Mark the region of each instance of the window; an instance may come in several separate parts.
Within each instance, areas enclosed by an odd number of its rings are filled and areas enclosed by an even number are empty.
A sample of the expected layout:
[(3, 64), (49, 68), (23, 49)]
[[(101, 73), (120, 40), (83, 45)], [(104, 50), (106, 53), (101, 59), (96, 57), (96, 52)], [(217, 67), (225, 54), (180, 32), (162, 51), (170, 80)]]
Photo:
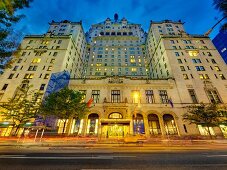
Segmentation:
[(6, 90), (8, 86), (8, 84), (4, 84), (4, 85), (2, 89), (2, 90)]
[(132, 103), (139, 103), (140, 101), (140, 92), (137, 90), (132, 90)]
[(14, 75), (15, 74), (10, 74), (8, 78), (8, 79), (12, 79)]
[(191, 56), (198, 56), (199, 52), (197, 51), (188, 51), (190, 57)]
[(182, 60), (181, 59), (177, 59), (178, 63), (181, 64), (182, 64)]
[(112, 90), (111, 93), (111, 102), (114, 103), (119, 103), (120, 101), (120, 90)]
[(214, 64), (216, 64), (216, 61), (213, 59), (211, 59), (211, 62)]
[(91, 96), (93, 99), (94, 103), (98, 103), (99, 101), (100, 94), (100, 90), (92, 90), (92, 96)]
[(184, 66), (180, 66), (181, 71), (185, 71), (185, 70)]
[(37, 70), (37, 66), (29, 66), (28, 71), (36, 71)]
[(219, 96), (217, 91), (212, 89), (213, 90), (206, 90), (208, 97), (211, 103), (221, 103), (221, 100)]
[(13, 69), (13, 71), (16, 71), (19, 67), (20, 66), (15, 66)]
[(25, 74), (24, 79), (32, 79), (34, 76), (34, 74)]
[(47, 70), (47, 71), (51, 71), (53, 67), (51, 66), (49, 66)]
[(53, 55), (53, 56), (57, 56), (58, 52), (54, 52)]
[(55, 61), (55, 59), (51, 59), (50, 63), (53, 64)]
[(216, 71), (221, 71), (219, 67), (217, 66), (215, 66)]
[(206, 74), (199, 74), (200, 79), (209, 79), (209, 76)]
[(16, 63), (21, 63), (22, 61), (22, 59), (18, 59), (18, 62)]
[(145, 90), (146, 98), (146, 102), (149, 103), (155, 103), (154, 95), (153, 90)]
[(205, 68), (202, 66), (195, 66), (196, 70), (199, 71), (205, 71)]
[(49, 74), (45, 74), (44, 79), (48, 79), (49, 78)]
[(219, 74), (219, 75), (223, 81), (224, 80), (226, 79), (223, 74)]
[(159, 90), (159, 92), (161, 103), (164, 103), (165, 104), (169, 102), (168, 95), (167, 96), (167, 91), (165, 90)]
[(188, 89), (189, 94), (191, 97), (193, 103), (198, 103), (198, 102), (194, 89)]
[(171, 45), (172, 44), (175, 44), (174, 40), (170, 40)]
[(40, 90), (44, 90), (46, 84), (41, 84), (40, 89)]
[(122, 119), (124, 117), (119, 113), (113, 112), (115, 113), (111, 113), (109, 116), (109, 119)]
[(175, 52), (176, 57), (177, 56), (181, 56), (179, 54), (179, 52)]
[(187, 74), (183, 74), (183, 78), (186, 80), (188, 80), (189, 79)]
[(25, 56), (26, 54), (26, 52), (23, 52), (21, 56)]
[(32, 63), (40, 63), (41, 59), (42, 58), (34, 58), (32, 61)]

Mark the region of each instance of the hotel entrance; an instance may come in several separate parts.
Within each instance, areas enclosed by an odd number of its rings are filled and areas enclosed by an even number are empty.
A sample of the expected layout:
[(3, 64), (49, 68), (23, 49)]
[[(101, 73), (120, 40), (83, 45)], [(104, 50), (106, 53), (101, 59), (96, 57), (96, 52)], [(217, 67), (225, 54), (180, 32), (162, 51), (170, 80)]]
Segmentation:
[(102, 132), (102, 137), (105, 138), (122, 138), (129, 134), (130, 124), (130, 120), (124, 119), (123, 120), (123, 116), (119, 113), (115, 112), (109, 115), (108, 119), (103, 119), (101, 120)]
[(102, 137), (109, 138), (121, 138), (125, 137), (128, 133), (129, 135), (129, 123), (118, 123), (114, 124), (110, 123), (102, 123)]

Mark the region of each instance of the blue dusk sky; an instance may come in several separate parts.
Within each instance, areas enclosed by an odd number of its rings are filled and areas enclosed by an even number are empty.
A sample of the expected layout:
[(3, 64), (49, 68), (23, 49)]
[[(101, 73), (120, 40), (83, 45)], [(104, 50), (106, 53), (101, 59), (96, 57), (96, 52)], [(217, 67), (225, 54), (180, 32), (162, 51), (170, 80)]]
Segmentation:
[[(30, 7), (16, 12), (19, 14), (24, 14), (27, 16), (17, 24), (17, 30), (19, 30), (25, 34), (42, 34), (46, 32), (48, 28), (48, 22), (51, 22), (52, 20), (59, 21), (63, 20), (78, 21), (82, 20), (84, 30), (87, 31), (91, 25), (103, 21), (108, 17), (113, 18), (114, 13), (118, 13), (120, 19), (125, 16), (130, 22), (142, 24), (145, 31), (148, 31), (150, 20), (157, 21), (165, 20), (166, 19), (178, 21), (180, 19), (186, 24), (184, 25), (186, 32), (192, 34), (203, 34), (211, 28), (216, 23), (218, 19), (221, 19), (221, 13), (212, 6), (213, 0), (34, 0)], [(219, 27), (217, 27), (210, 36), (213, 39), (218, 32)]]

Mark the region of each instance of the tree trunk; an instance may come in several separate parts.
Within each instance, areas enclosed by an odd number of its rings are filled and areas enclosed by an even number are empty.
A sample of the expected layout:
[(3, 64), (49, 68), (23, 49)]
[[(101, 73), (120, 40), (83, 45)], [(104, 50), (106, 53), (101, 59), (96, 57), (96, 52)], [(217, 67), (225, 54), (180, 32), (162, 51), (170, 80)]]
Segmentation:
[(64, 133), (65, 129), (67, 120), (64, 120), (64, 124), (62, 132), (62, 136)]
[(209, 126), (208, 126), (207, 130), (208, 128), (208, 133), (210, 137), (211, 140), (212, 138), (212, 137)]
[(18, 131), (20, 127), (20, 124), (16, 126), (16, 129), (14, 133), (13, 132), (13, 136), (17, 136)]

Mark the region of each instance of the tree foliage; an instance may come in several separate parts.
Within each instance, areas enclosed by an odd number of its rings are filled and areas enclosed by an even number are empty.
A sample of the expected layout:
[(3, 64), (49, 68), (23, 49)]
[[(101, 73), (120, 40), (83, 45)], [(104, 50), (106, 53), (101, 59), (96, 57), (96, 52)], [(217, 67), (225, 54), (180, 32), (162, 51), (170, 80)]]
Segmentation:
[(1, 116), (3, 116), (5, 120), (9, 120), (13, 122), (14, 126), (15, 128), (16, 126), (15, 134), (17, 134), (18, 129), (26, 123), (32, 121), (36, 116), (41, 102), (39, 100), (40, 93), (38, 92), (32, 91), (30, 90), (31, 86), (27, 86), (25, 89), (18, 87), (16, 93), (16, 94), (13, 98), (9, 99), (9, 101), (5, 103), (1, 103), (0, 106), (0, 112)]
[(18, 39), (20, 39), (19, 35), (13, 31), (12, 26), (20, 20), (23, 16), (24, 15), (15, 15), (15, 11), (16, 11), (25, 7), (29, 7), (29, 4), (33, 1), (31, 0), (1, 0), (0, 3), (0, 69), (6, 68), (7, 67), (11, 65), (10, 59), (11, 60), (12, 53), (15, 51), (19, 44)]
[[(227, 17), (227, 0), (213, 0), (213, 4), (216, 9), (220, 11), (223, 15), (223, 17)], [(226, 22), (222, 25), (221, 30), (227, 30), (227, 22), (226, 21), (227, 19), (223, 20)]]
[(40, 114), (44, 116), (44, 117), (49, 116), (53, 116), (64, 121), (63, 134), (65, 130), (66, 120), (72, 118), (77, 119), (81, 119), (88, 110), (87, 103), (83, 102), (84, 96), (84, 94), (78, 91), (75, 91), (66, 87), (57, 92), (52, 93), (44, 99), (44, 100), (40, 108)]
[(187, 121), (191, 124), (201, 125), (204, 127), (208, 127), (206, 128), (208, 132), (211, 138), (211, 133), (209, 127), (215, 127), (222, 123), (225, 123), (227, 119), (226, 120), (227, 116), (226, 115), (227, 111), (226, 107), (221, 106), (214, 103), (210, 104), (206, 104), (202, 103), (198, 105), (192, 105), (187, 107), (187, 111), (183, 116), (183, 120)]

